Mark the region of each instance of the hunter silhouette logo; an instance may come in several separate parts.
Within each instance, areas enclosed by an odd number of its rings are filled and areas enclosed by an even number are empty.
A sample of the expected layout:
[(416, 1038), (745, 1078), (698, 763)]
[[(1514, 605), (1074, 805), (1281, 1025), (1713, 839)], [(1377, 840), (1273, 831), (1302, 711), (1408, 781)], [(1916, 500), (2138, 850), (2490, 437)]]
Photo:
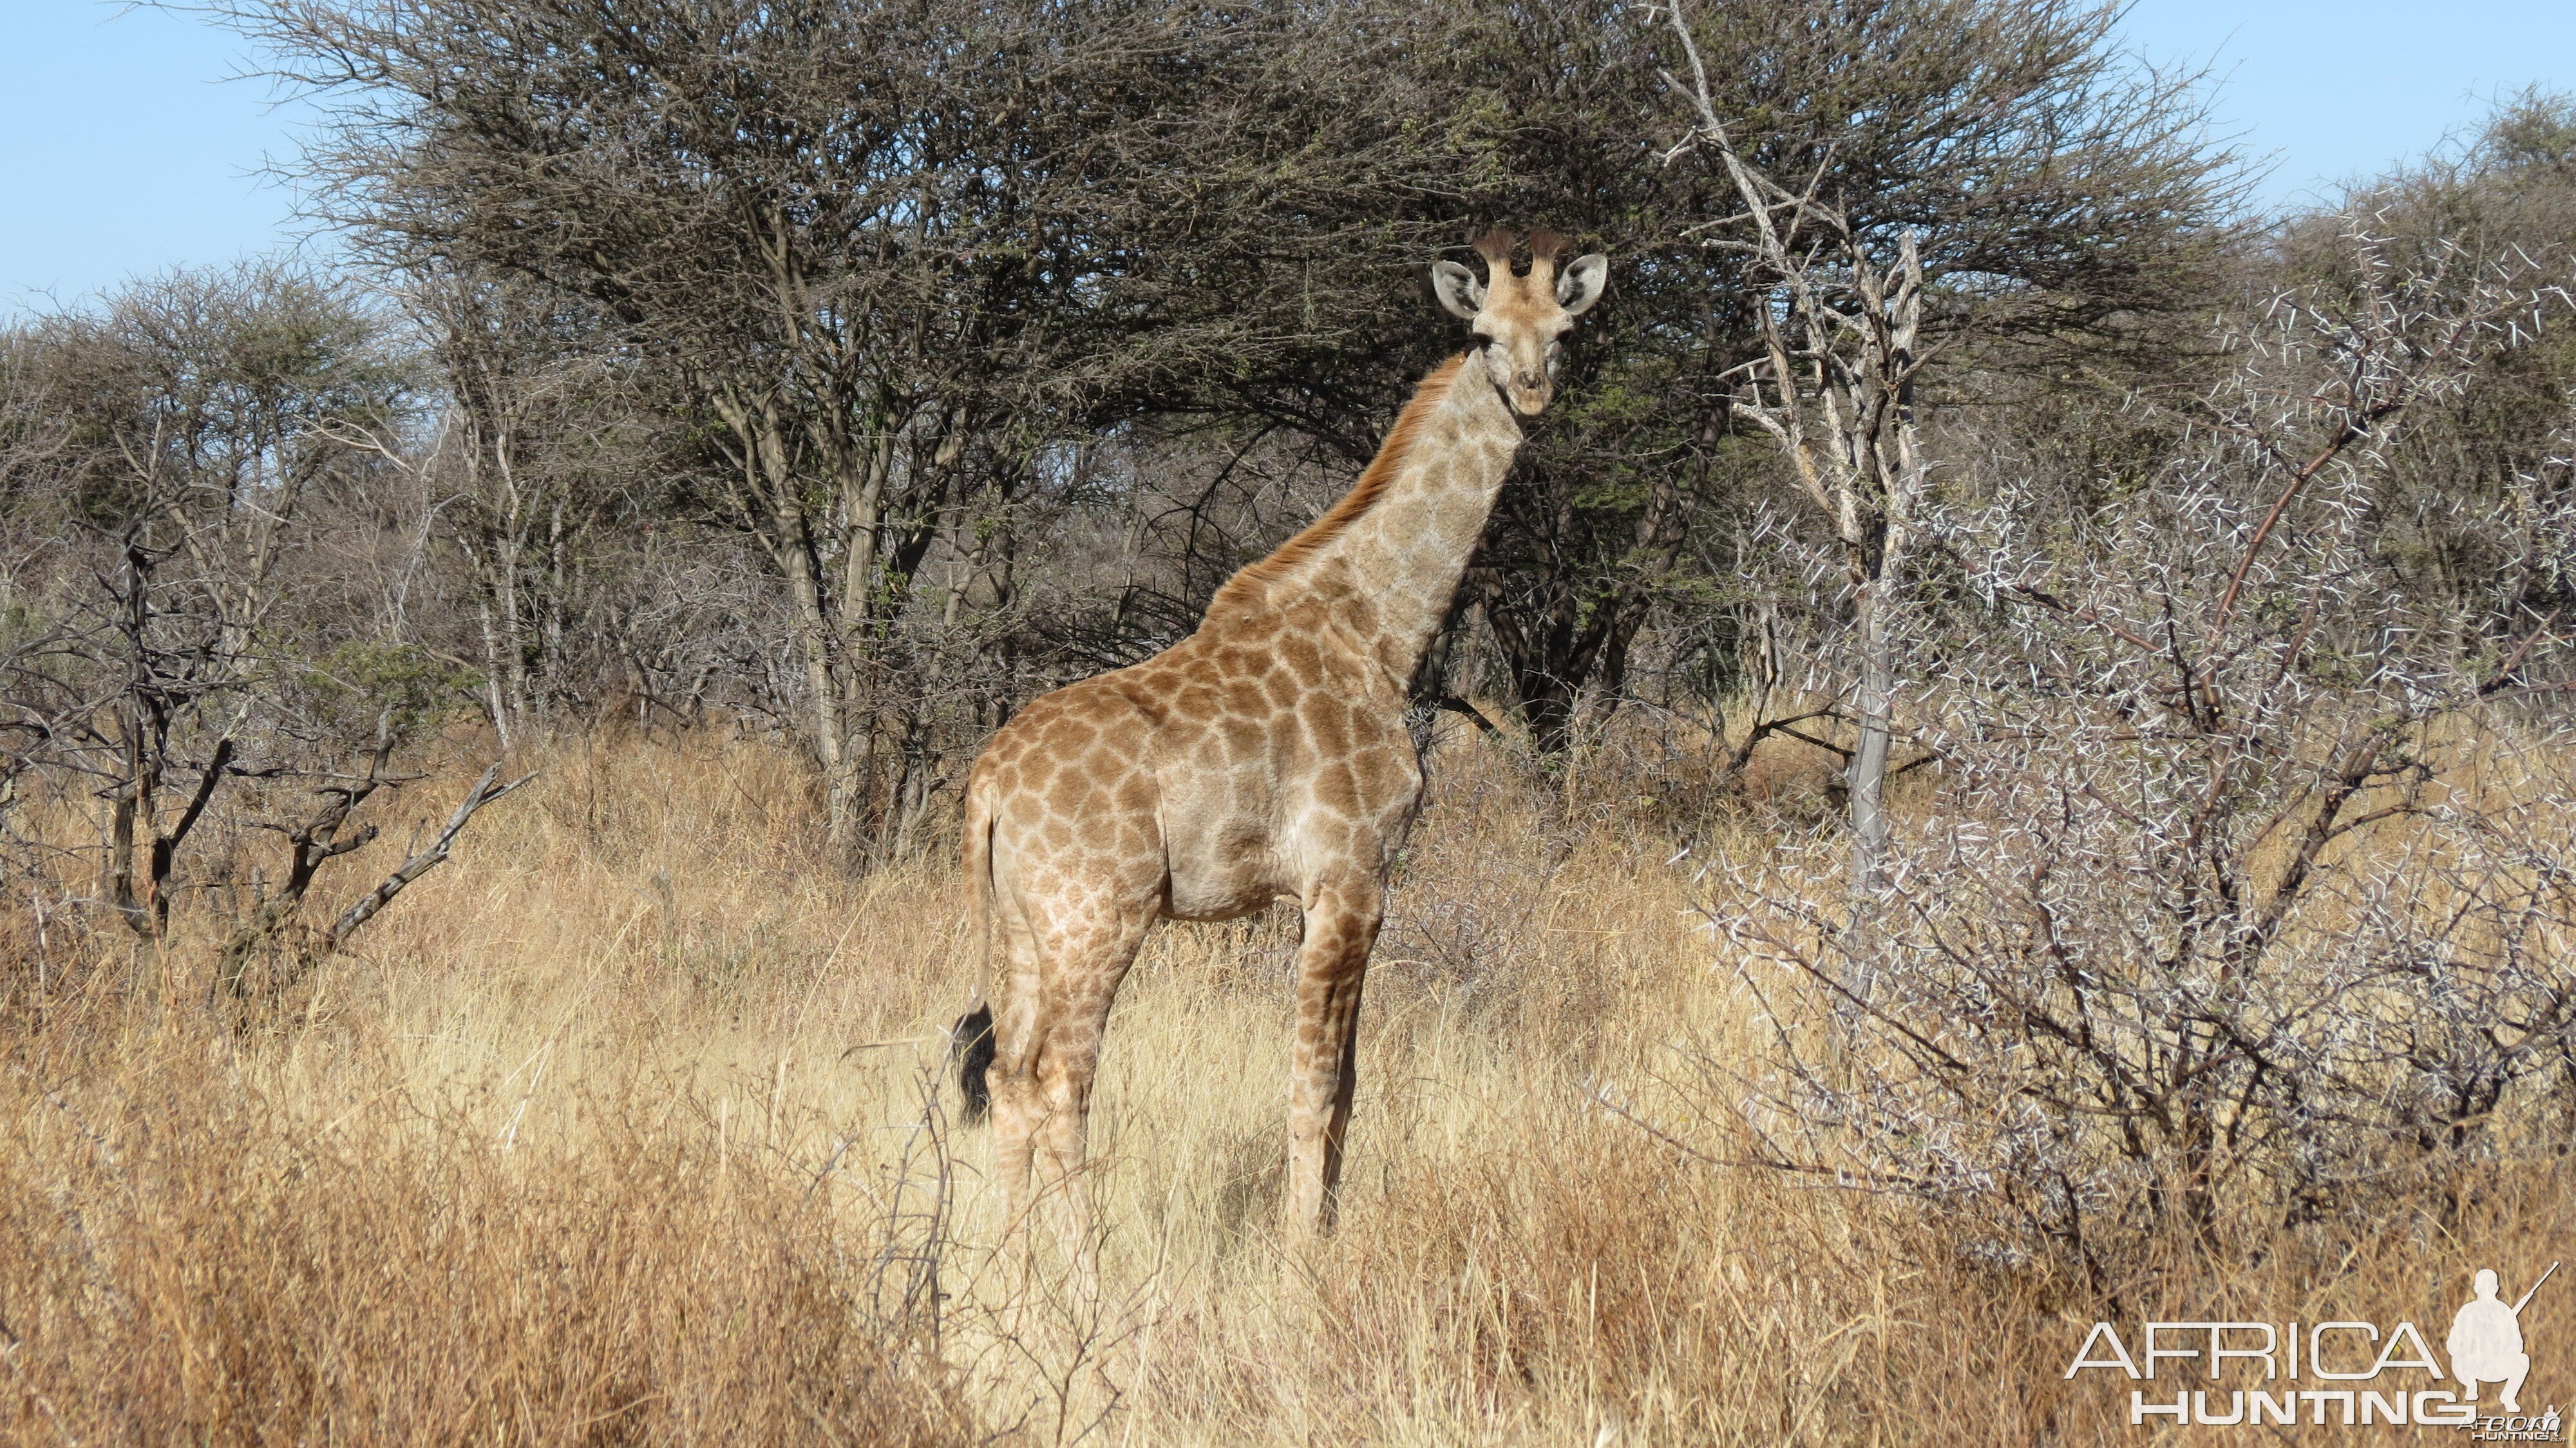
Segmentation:
[(2502, 1383), (2501, 1406), (2509, 1413), (2520, 1412), (2517, 1397), (2530, 1367), (2520, 1328), (2520, 1312), (2559, 1266), (2556, 1262), (2509, 1308), (2497, 1297), (2499, 1277), (2493, 1269), (2480, 1269), (2474, 1280), (2475, 1297), (2456, 1313), (2446, 1344), (2456, 1378), (2463, 1384), (2465, 1402), (2477, 1403), (2481, 1382)]
[[(2564, 1442), (2563, 1420), (2555, 1407), (2525, 1414), (2520, 1398), (2533, 1362), (2526, 1344), (2524, 1311), (2561, 1265), (2554, 1262), (2516, 1300), (2505, 1301), (2496, 1269), (2475, 1272), (2471, 1298), (2456, 1310), (2440, 1357), (2414, 1322), (2401, 1321), (2386, 1329), (2369, 1321), (2154, 1321), (2137, 1324), (2127, 1338), (2111, 1322), (2095, 1322), (2063, 1376), (2070, 1379), (2087, 1370), (2114, 1370), (2138, 1385), (2129, 1392), (2129, 1423), (2135, 1427), (2160, 1418), (2203, 1426), (2439, 1426), (2464, 1428), (2475, 1441)], [(2480, 1394), (2485, 1385), (2496, 1385), (2498, 1412), (2481, 1411)]]

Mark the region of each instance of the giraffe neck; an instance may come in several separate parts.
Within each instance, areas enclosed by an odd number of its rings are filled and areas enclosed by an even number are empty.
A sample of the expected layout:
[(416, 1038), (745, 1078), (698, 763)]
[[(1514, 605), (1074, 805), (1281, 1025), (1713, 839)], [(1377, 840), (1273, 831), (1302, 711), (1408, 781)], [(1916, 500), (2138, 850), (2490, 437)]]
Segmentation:
[(1449, 369), (1451, 384), (1404, 440), (1404, 451), (1386, 488), (1320, 551), (1313, 577), (1346, 585), (1351, 602), (1342, 619), (1360, 647), (1376, 659), (1400, 689), (1407, 685), (1447, 615), (1467, 564), (1479, 544), (1498, 494), (1522, 440), (1521, 428), (1484, 372), (1483, 358), (1471, 354)]
[(1308, 626), (1332, 646), (1365, 656), (1403, 690), (1443, 621), (1521, 440), (1519, 426), (1491, 379), (1481, 353), (1451, 359), (1428, 375), (1351, 491), (1313, 524), (1218, 589), (1198, 633), (1217, 638), (1312, 606), (1321, 610)]

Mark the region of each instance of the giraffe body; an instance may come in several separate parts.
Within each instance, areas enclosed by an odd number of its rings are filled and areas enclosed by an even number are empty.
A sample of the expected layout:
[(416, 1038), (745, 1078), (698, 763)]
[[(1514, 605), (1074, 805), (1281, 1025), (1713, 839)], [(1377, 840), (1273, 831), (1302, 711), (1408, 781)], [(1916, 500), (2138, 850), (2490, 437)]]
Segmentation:
[[(1424, 777), (1404, 719), (1411, 676), (1446, 613), (1522, 437), (1516, 413), (1535, 414), (1550, 400), (1554, 341), (1599, 294), (1606, 263), (1588, 256), (1554, 278), (1555, 238), (1537, 233), (1526, 278), (1510, 271), (1510, 238), (1486, 238), (1490, 284), (1447, 262), (1434, 274), (1444, 305), (1474, 322), (1487, 342), (1428, 375), (1358, 484), (1322, 518), (1219, 590), (1197, 632), (1156, 657), (1036, 699), (990, 741), (967, 785), (964, 862), (975, 915), (1001, 965), (966, 1033), (990, 1026), (988, 1084), (997, 1168), (1016, 1232), (1028, 1207), (1033, 1175), (1062, 1193), (1069, 1222), (1084, 1222), (1080, 1176), (1092, 1083), (1114, 993), (1156, 919), (1223, 920), (1293, 899), (1305, 915), (1298, 957), (1286, 1224), (1298, 1236), (1328, 1223), (1356, 1081), (1353, 1039), (1365, 966), (1382, 917), (1387, 870), (1418, 806)], [(970, 1102), (982, 1053), (981, 1043), (966, 1058)]]

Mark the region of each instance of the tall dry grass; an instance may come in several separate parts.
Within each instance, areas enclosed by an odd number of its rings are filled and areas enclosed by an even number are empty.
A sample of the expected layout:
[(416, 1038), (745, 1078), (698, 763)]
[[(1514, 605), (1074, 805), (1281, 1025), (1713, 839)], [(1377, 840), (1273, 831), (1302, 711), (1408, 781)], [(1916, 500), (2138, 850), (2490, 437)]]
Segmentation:
[[(2061, 1374), (2096, 1318), (2417, 1319), (2432, 1336), (2475, 1267), (2576, 1256), (2567, 1168), (2535, 1159), (2366, 1237), (2286, 1236), (2250, 1266), (2156, 1258), (2104, 1300), (2037, 1270), (1978, 1263), (1904, 1203), (1703, 1159), (1638, 1125), (1697, 1111), (1691, 1055), (1748, 1050), (1749, 1012), (1702, 924), (1652, 777), (1609, 768), (1543, 783), (1494, 744), (1448, 736), (1368, 986), (1359, 1104), (1340, 1231), (1305, 1259), (1279, 1248), (1293, 920), (1159, 930), (1122, 993), (1095, 1106), (1098, 1293), (1046, 1263), (1025, 1283), (994, 1258), (980, 1134), (953, 1135), (932, 1100), (949, 1021), (974, 989), (952, 870), (934, 861), (853, 881), (820, 866), (810, 777), (770, 748), (604, 734), (545, 752), (538, 782), (482, 816), (455, 861), (407, 893), (342, 956), (244, 1008), (205, 1005), (211, 947), (183, 936), (158, 955), (14, 921), (0, 1091), (0, 1421), (14, 1441), (1299, 1443), (2090, 1442), (2127, 1439), (2125, 1385)], [(2533, 1313), (2534, 1398), (2575, 1381), (2576, 1315)], [(1758, 852), (1781, 822), (1751, 815), (1691, 820), (1701, 847)], [(399, 847), (400, 819), (340, 877), (361, 881)], [(1798, 795), (1794, 753), (1768, 761), (1760, 796)], [(427, 816), (463, 770), (405, 801)]]

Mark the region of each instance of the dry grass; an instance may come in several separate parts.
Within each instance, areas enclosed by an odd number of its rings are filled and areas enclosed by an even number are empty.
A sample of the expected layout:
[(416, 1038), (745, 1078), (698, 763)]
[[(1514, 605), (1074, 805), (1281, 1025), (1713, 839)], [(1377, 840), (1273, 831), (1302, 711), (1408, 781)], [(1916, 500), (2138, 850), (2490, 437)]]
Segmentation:
[[(1369, 987), (1359, 1108), (1342, 1230), (1310, 1260), (1283, 1261), (1272, 1225), (1282, 1178), (1290, 921), (1161, 930), (1120, 999), (1095, 1120), (1103, 1290), (1093, 1299), (1052, 1271), (1015, 1297), (992, 1259), (980, 1135), (951, 1141), (923, 1098), (972, 983), (951, 870), (934, 863), (853, 883), (816, 866), (808, 779), (775, 751), (603, 736), (547, 754), (539, 782), (478, 820), (465, 848), (323, 968), (241, 1019), (202, 1006), (209, 952), (183, 939), (159, 960), (76, 948), (16, 921), (0, 1106), (0, 1422), (17, 1442), (669, 1441), (1266, 1443), (2087, 1442), (2125, 1438), (2126, 1383), (2060, 1376), (2094, 1318), (2416, 1319), (2434, 1340), (2471, 1270), (2576, 1257), (2565, 1167), (2472, 1184), (2472, 1205), (2354, 1240), (2294, 1240), (2225, 1276), (2180, 1260), (2141, 1274), (2111, 1304), (1964, 1260), (1904, 1204), (1691, 1160), (1596, 1103), (1598, 1089), (1647, 1116), (1682, 1110), (1676, 1050), (1741, 1050), (1745, 1014), (1661, 839), (1627, 812), (1529, 786), (1486, 744), (1448, 742)], [(2576, 1382), (2569, 1298), (2530, 1317), (2536, 1400)], [(360, 879), (405, 833), (400, 819), (340, 879)], [(463, 776), (411, 791), (402, 807), (427, 816)]]

